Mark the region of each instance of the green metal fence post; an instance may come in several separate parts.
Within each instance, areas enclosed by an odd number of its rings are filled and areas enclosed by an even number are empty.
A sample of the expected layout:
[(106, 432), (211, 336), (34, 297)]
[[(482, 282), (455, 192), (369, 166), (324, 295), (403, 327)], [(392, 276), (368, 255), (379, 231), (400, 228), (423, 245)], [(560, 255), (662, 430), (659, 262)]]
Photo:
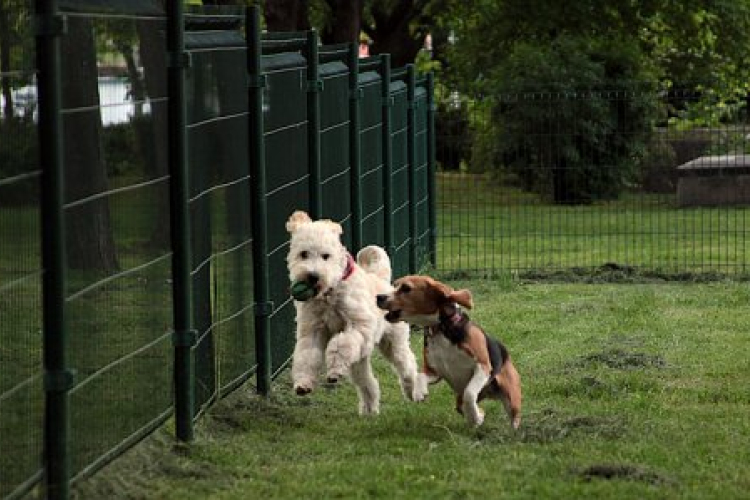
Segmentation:
[(412, 273), (417, 271), (418, 230), (417, 223), (417, 187), (415, 175), (416, 171), (416, 83), (415, 67), (412, 63), (406, 66), (407, 100), (407, 150), (408, 172), (409, 212), (410, 243), (409, 248), (409, 268)]
[(263, 395), (269, 395), (272, 376), (272, 364), (270, 340), (270, 315), (273, 310), (273, 304), (270, 300), (270, 294), (267, 232), (267, 205), (263, 105), (263, 90), (265, 82), (261, 67), (261, 36), (260, 13), (258, 6), (246, 10), (247, 67), (249, 84), (249, 114), (248, 141), (250, 168), (254, 189), (251, 194), (252, 202), (252, 226), (255, 314), (255, 326), (257, 371), (256, 375), (258, 392)]
[(351, 197), (352, 213), (352, 239), (353, 249), (357, 251), (362, 248), (363, 243), (362, 222), (362, 190), (361, 167), (360, 112), (361, 90), (359, 86), (359, 49), (357, 44), (351, 42), (348, 56), (350, 104), (349, 109), (350, 117), (349, 136)]
[(167, 52), (169, 59), (167, 71), (168, 85), (168, 141), (170, 181), (170, 200), (173, 294), (174, 309), (173, 314), (174, 328), (173, 343), (174, 347), (175, 425), (176, 437), (182, 441), (191, 441), (193, 437), (193, 422), (195, 391), (195, 374), (194, 351), (197, 335), (193, 327), (191, 268), (191, 244), (189, 204), (189, 183), (187, 163), (185, 71), (189, 65), (189, 57), (184, 48), (184, 12), (182, 0), (171, 0), (166, 3), (167, 23)]
[(43, 270), (43, 358), (45, 401), (44, 428), (44, 452), (46, 497), (55, 500), (69, 498), (69, 429), (70, 425), (69, 392), (75, 382), (75, 372), (68, 366), (65, 306), (66, 280), (65, 221), (63, 211), (64, 195), (63, 153), (61, 107), (61, 66), (60, 37), (65, 33), (65, 18), (60, 15), (57, 0), (37, 0), (35, 5), (37, 15), (36, 40), (38, 79), (39, 154), (42, 173), (41, 190), (42, 264)]
[(436, 145), (435, 117), (436, 109), (434, 98), (434, 75), (431, 71), (427, 76), (427, 155), (427, 180), (429, 203), (428, 201), (429, 224), (429, 242), (430, 262), (433, 268), (436, 268), (437, 262), (437, 225), (436, 202), (437, 198), (436, 187), (436, 163), (435, 159)]
[(395, 254), (393, 212), (393, 191), (392, 178), (393, 162), (391, 130), (391, 109), (393, 101), (390, 91), (391, 77), (391, 63), (390, 54), (381, 54), (381, 73), (382, 87), (381, 91), (382, 101), (382, 145), (384, 200), (384, 222), (385, 248), (392, 259)]
[(321, 141), (320, 136), (321, 125), (320, 94), (323, 88), (323, 82), (320, 78), (319, 69), (319, 40), (317, 31), (309, 30), (307, 36), (307, 41), (305, 51), (305, 56), (307, 60), (307, 115), (308, 137), (308, 160), (310, 179), (309, 189), (310, 205), (310, 210), (313, 220), (322, 217)]

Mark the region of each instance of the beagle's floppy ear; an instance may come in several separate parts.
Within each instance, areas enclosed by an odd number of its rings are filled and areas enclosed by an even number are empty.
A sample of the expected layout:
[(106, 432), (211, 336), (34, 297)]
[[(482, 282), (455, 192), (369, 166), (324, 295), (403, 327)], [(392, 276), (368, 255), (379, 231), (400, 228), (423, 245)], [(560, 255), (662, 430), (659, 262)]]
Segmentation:
[(459, 290), (453, 291), (448, 295), (449, 300), (453, 301), (460, 305), (469, 309), (473, 309), (473, 299), (472, 295), (470, 291), (466, 289)]
[(312, 221), (308, 214), (304, 211), (298, 210), (293, 213), (289, 218), (286, 224), (286, 228), (289, 233), (293, 233), (301, 226), (305, 224), (311, 223)]
[(473, 300), (471, 292), (467, 289), (455, 290), (449, 286), (441, 282), (430, 279), (430, 281), (435, 289), (442, 295), (442, 299), (447, 302), (454, 302), (468, 309), (473, 309)]

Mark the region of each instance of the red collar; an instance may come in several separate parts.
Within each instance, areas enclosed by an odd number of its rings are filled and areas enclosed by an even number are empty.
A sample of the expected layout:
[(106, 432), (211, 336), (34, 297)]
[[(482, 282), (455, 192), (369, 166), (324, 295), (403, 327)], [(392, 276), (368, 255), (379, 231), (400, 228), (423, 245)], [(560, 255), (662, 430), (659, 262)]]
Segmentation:
[(355, 265), (355, 261), (351, 254), (347, 254), (347, 264), (342, 277), (342, 281), (348, 279), (353, 273), (356, 269)]

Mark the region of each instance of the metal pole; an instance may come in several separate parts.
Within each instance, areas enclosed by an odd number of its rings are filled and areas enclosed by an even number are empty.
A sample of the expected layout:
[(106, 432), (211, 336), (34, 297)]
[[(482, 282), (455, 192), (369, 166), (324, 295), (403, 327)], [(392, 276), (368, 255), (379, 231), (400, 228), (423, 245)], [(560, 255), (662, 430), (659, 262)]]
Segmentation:
[(309, 30), (307, 38), (306, 50), (307, 66), (307, 101), (308, 135), (308, 162), (310, 177), (309, 192), (311, 217), (315, 219), (322, 217), (322, 188), (320, 131), (321, 127), (320, 106), (320, 93), (324, 86), (319, 74), (319, 58), (318, 35), (315, 30)]
[(435, 122), (436, 108), (434, 98), (434, 75), (431, 71), (427, 76), (427, 101), (428, 105), (427, 112), (427, 181), (429, 201), (428, 200), (429, 220), (429, 231), (430, 239), (429, 244), (430, 262), (433, 269), (437, 268), (437, 220), (436, 205), (437, 201), (436, 182), (436, 159), (435, 155), (436, 149), (436, 139)]
[(362, 190), (361, 165), (360, 110), (361, 92), (359, 86), (359, 49), (357, 43), (351, 43), (348, 57), (349, 75), (349, 86), (350, 98), (349, 102), (350, 122), (349, 130), (350, 140), (350, 182), (352, 214), (352, 244), (355, 252), (362, 248), (363, 242), (362, 219)]
[(173, 338), (174, 350), (175, 416), (176, 437), (182, 441), (191, 441), (193, 437), (193, 424), (195, 393), (195, 378), (194, 351), (197, 335), (193, 325), (191, 269), (192, 254), (191, 249), (189, 198), (189, 177), (187, 167), (186, 102), (184, 74), (189, 64), (189, 57), (184, 48), (184, 13), (182, 0), (168, 0), (167, 5), (167, 50), (169, 61), (167, 70), (168, 86), (168, 141), (170, 181), (171, 240), (173, 253), (172, 265), (174, 310), (173, 317), (175, 331)]
[(409, 268), (412, 273), (417, 271), (418, 230), (417, 223), (417, 194), (415, 174), (416, 170), (416, 100), (415, 96), (416, 82), (415, 68), (413, 64), (409, 64), (406, 68), (407, 88), (407, 148), (408, 170), (409, 206), (409, 220), (410, 234), (409, 257)]
[(45, 403), (44, 426), (44, 452), (46, 497), (54, 500), (69, 498), (69, 432), (70, 426), (69, 391), (75, 383), (75, 373), (68, 365), (65, 297), (66, 289), (66, 269), (63, 159), (60, 37), (65, 33), (65, 18), (60, 15), (57, 0), (36, 0), (37, 23), (36, 42), (38, 76), (39, 150), (41, 169), (41, 206), (43, 289), (43, 356)]
[(264, 137), (263, 92), (265, 82), (261, 66), (261, 38), (260, 9), (255, 6), (246, 10), (246, 33), (249, 88), (249, 133), (248, 142), (250, 167), (254, 190), (251, 194), (252, 202), (252, 243), (254, 278), (256, 355), (257, 363), (257, 391), (264, 396), (270, 394), (272, 371), (272, 359), (270, 341), (270, 315), (273, 311), (273, 304), (270, 299), (268, 252), (267, 203)]

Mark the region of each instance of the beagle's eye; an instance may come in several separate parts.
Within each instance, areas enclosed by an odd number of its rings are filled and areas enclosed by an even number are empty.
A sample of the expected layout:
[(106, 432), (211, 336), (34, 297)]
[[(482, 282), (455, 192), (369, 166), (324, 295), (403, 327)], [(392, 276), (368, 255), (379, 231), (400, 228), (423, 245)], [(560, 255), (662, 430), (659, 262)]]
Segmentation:
[(331, 255), (332, 254), (326, 253), (322, 254), (323, 261), (324, 260), (329, 260), (329, 259)]
[(309, 256), (309, 252), (307, 251), (302, 251), (301, 253), (300, 251), (299, 257), (304, 260), (305, 258), (306, 260)]
[(408, 284), (402, 284), (399, 288), (399, 292), (405, 294), (409, 293), (412, 289)]

